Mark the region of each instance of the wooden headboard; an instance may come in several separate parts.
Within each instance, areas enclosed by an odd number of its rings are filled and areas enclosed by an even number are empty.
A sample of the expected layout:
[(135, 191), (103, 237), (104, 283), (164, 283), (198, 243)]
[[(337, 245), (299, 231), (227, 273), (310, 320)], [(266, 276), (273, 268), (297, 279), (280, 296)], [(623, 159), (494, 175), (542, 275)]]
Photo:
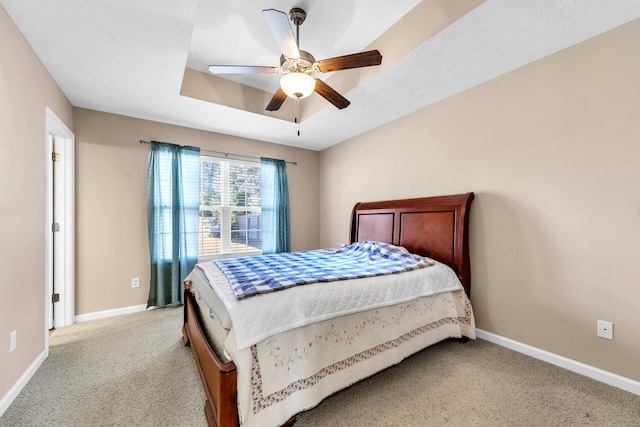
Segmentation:
[(464, 194), (377, 202), (357, 203), (353, 208), (351, 221), (350, 242), (379, 241), (404, 247), (411, 252), (434, 259), (448, 265), (456, 272), (469, 297), (471, 284), (468, 235), (469, 214), (470, 206), (475, 194), (471, 192)]

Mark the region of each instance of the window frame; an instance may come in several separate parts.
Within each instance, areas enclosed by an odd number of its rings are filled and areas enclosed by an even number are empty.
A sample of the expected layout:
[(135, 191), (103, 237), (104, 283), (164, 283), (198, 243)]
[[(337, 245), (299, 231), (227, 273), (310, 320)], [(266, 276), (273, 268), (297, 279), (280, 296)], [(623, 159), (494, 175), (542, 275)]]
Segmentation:
[[(257, 212), (261, 214), (261, 206), (231, 206), (229, 202), (231, 197), (231, 186), (229, 175), (231, 164), (242, 165), (246, 165), (260, 168), (260, 162), (233, 159), (216, 157), (214, 156), (201, 155), (201, 175), (203, 172), (203, 162), (212, 161), (219, 163), (221, 167), (222, 192), (220, 206), (211, 206), (203, 205), (202, 200), (199, 206), (200, 217), (202, 218), (202, 211), (216, 212), (220, 212), (220, 230), (221, 252), (216, 254), (205, 254), (201, 253), (202, 236), (202, 228), (199, 228), (198, 237), (199, 246), (198, 251), (198, 261), (200, 262), (218, 259), (262, 254), (262, 248), (256, 250), (252, 250), (237, 252), (232, 252), (232, 233), (231, 224), (232, 212)], [(260, 243), (262, 240), (262, 227), (258, 231), (260, 234)], [(205, 184), (201, 182), (201, 195)]]

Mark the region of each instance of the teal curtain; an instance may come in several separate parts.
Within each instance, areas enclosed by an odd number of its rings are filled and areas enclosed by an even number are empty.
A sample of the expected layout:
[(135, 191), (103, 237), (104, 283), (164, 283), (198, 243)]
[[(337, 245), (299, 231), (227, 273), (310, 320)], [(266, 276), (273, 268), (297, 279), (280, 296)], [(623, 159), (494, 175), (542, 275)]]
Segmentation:
[(162, 142), (152, 141), (148, 162), (147, 179), (147, 203), (148, 225), (151, 270), (150, 288), (147, 307), (153, 306), (162, 307), (169, 305), (178, 305), (183, 303), (183, 280), (196, 264), (198, 255), (199, 204), (200, 200), (200, 149), (196, 147), (184, 147)]
[(266, 158), (261, 158), (261, 183), (262, 237), (262, 248), (263, 254), (270, 254), (290, 251), (290, 230), (288, 184), (287, 180), (286, 163), (282, 160)]

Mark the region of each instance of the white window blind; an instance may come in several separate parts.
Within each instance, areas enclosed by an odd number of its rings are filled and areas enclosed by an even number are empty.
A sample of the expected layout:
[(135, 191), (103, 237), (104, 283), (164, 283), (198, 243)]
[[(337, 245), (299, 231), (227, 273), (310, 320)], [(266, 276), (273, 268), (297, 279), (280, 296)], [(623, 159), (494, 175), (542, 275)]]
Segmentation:
[(199, 246), (199, 258), (245, 255), (261, 253), (262, 242), (261, 227), (261, 185), (260, 164), (201, 156), (201, 188)]

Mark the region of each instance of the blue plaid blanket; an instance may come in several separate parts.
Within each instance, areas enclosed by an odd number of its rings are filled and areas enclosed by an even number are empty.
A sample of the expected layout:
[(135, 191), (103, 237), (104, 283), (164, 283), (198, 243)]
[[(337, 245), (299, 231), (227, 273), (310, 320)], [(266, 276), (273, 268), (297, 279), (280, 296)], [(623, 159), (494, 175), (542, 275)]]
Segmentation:
[(226, 276), (236, 298), (243, 299), (258, 294), (276, 291), (299, 285), (369, 277), (392, 274), (421, 268), (433, 265), (432, 261), (408, 252), (405, 248), (384, 243), (366, 241), (368, 242), (358, 242), (339, 248), (246, 257), (222, 259), (213, 261)]

